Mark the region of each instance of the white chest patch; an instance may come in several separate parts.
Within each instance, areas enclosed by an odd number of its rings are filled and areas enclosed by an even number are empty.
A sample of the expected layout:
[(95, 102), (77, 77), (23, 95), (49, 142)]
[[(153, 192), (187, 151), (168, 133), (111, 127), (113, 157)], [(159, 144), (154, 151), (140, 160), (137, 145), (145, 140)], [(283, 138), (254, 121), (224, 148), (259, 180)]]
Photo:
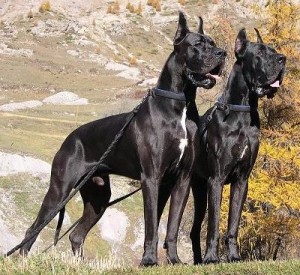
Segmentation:
[(181, 138), (180, 141), (179, 146), (180, 152), (180, 156), (177, 165), (178, 165), (184, 153), (186, 146), (187, 148), (188, 142), (187, 136), (186, 121), (186, 113), (187, 111), (186, 106), (183, 110), (183, 113), (181, 119), (181, 125), (183, 129), (184, 133), (184, 138)]
[(248, 145), (246, 145), (243, 150), (241, 155), (240, 158), (241, 160), (243, 158), (248, 148)]

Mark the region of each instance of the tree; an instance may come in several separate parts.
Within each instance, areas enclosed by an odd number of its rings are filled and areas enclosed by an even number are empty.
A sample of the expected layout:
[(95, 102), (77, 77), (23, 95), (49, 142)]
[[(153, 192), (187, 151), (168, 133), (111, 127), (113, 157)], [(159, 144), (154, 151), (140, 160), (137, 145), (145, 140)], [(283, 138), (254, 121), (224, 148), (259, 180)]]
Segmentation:
[[(258, 159), (250, 180), (247, 206), (243, 215), (240, 239), (243, 257), (253, 259), (275, 259), (279, 256), (292, 256), (292, 251), (299, 253), (300, 247), (300, 159), (300, 100), (299, 96), (300, 88), (300, 72), (299, 68), (300, 58), (299, 46), (300, 42), (299, 22), (300, 16), (300, 5), (297, 1), (283, 0), (269, 1), (267, 8), (258, 12), (265, 15), (266, 20), (262, 23), (261, 30), (264, 42), (270, 44), (279, 52), (287, 56), (286, 70), (283, 85), (272, 100), (264, 99), (261, 103), (262, 117), (262, 139)], [(251, 201), (252, 207), (248, 206)]]
[(264, 40), (279, 51), (287, 56), (287, 68), (284, 80), (284, 84), (277, 96), (271, 101), (264, 101), (262, 105), (263, 113), (265, 118), (263, 122), (265, 127), (280, 130), (296, 126), (300, 124), (300, 100), (298, 95), (300, 90), (300, 71), (299, 67), (300, 57), (300, 53), (299, 49), (300, 41), (299, 23), (300, 15), (300, 5), (298, 1), (284, 0), (277, 0), (275, 1), (270, 1), (265, 12), (267, 13), (268, 19), (263, 25), (263, 27), (266, 31), (266, 35), (264, 35)]

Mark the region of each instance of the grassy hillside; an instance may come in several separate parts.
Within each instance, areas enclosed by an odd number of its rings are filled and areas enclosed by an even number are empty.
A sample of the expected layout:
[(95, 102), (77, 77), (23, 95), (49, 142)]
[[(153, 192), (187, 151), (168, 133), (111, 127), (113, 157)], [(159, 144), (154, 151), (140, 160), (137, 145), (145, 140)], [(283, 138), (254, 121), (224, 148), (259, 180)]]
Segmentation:
[(124, 263), (118, 262), (114, 259), (108, 258), (96, 261), (80, 261), (65, 254), (60, 254), (54, 253), (47, 255), (39, 255), (26, 259), (20, 258), (6, 259), (0, 258), (0, 273), (3, 274), (85, 274), (143, 274), (151, 275), (158, 274), (170, 274), (174, 275), (179, 274), (261, 274), (287, 274), (291, 275), (300, 273), (300, 260), (282, 261), (251, 262), (228, 264), (224, 264), (201, 266), (180, 265), (176, 266), (164, 266), (149, 268), (126, 267)]

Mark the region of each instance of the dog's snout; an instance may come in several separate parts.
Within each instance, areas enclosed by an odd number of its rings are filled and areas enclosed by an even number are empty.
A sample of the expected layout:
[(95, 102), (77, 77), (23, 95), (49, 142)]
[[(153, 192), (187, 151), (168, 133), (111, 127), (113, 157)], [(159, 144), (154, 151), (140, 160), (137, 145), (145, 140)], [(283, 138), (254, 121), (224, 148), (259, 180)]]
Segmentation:
[(280, 54), (277, 56), (277, 59), (278, 63), (283, 64), (285, 63), (286, 59), (286, 57), (284, 55)]
[(220, 58), (225, 57), (226, 57), (226, 51), (222, 49), (217, 49), (215, 53), (217, 57), (222, 57)]

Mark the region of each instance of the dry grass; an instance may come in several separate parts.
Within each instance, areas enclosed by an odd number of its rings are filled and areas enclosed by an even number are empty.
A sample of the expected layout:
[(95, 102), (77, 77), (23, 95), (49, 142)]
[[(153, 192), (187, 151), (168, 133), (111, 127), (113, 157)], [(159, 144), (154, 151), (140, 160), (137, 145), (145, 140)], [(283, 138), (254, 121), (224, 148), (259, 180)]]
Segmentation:
[(0, 260), (0, 273), (3, 274), (71, 274), (98, 274), (103, 272), (107, 270), (111, 270), (116, 269), (123, 270), (125, 266), (124, 262), (117, 259), (112, 256), (105, 257), (92, 260), (86, 260), (82, 261), (80, 258), (76, 257), (69, 253), (59, 253), (54, 250), (47, 254), (42, 254), (31, 256), (27, 258), (21, 257), (12, 257), (3, 259), (2, 257)]

